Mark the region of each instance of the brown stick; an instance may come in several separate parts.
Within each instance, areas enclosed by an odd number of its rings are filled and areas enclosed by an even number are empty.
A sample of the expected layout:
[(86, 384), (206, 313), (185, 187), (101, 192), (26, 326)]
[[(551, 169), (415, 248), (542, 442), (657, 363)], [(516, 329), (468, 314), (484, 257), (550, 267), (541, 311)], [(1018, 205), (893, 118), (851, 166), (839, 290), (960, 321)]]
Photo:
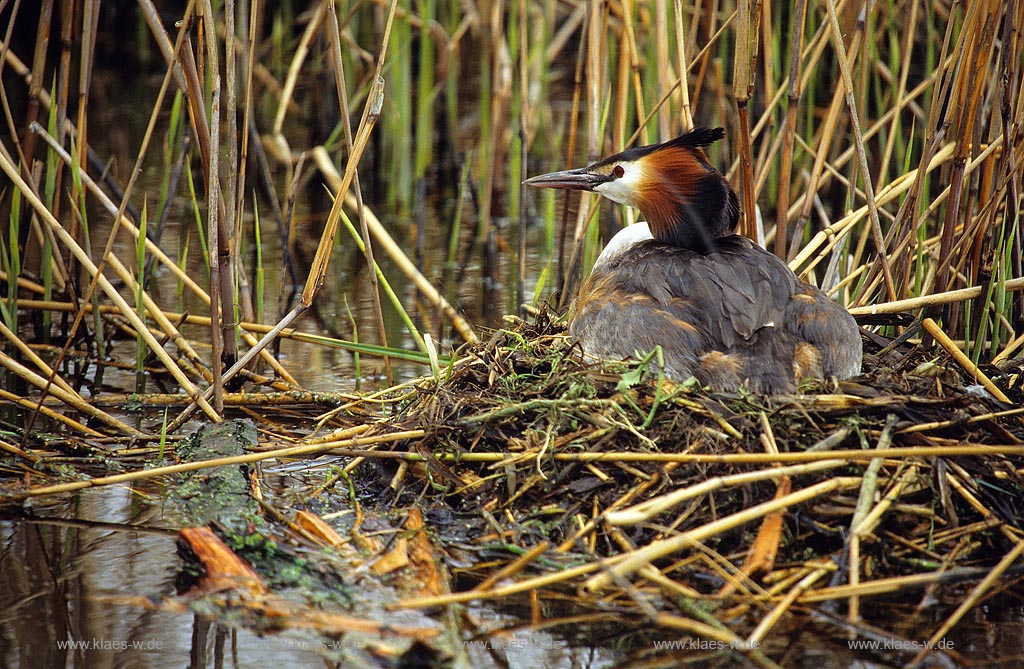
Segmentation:
[(740, 144), (742, 206), (743, 214), (740, 234), (760, 243), (757, 232), (756, 219), (756, 205), (750, 128), (748, 112), (748, 103), (754, 90), (754, 74), (758, 53), (761, 13), (761, 0), (740, 0), (738, 4), (737, 37), (733, 88), (737, 106), (738, 128), (737, 134)]
[(975, 365), (931, 318), (925, 318), (922, 324), (926, 331), (933, 336), (938, 343), (971, 375), (973, 379), (980, 383), (998, 400), (1008, 404), (1012, 404), (1011, 400)]
[[(152, 468), (87, 480), (33, 488), (27, 491), (3, 498), (5, 502), (34, 497), (70, 492), (83, 489), (111, 485), (220, 466), (250, 463), (275, 458), (295, 457), (334, 450), (344, 445), (363, 446), (420, 438), (425, 435), (423, 430), (411, 430), (367, 437), (359, 437), (317, 444), (294, 446), (236, 456)], [(348, 434), (358, 434), (370, 428), (369, 424), (351, 428)]]

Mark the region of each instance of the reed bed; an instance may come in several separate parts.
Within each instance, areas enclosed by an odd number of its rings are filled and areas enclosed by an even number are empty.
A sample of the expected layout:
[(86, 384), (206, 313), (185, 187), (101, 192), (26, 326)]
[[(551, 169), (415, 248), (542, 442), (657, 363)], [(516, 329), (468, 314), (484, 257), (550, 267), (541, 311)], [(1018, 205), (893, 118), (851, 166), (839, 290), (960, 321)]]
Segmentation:
[[(764, 644), (784, 620), (809, 616), (836, 631), (870, 637), (863, 604), (943, 593), (948, 613), (928, 631), (936, 641), (984, 601), (1015, 585), (1020, 552), (1020, 348), (1024, 340), (1024, 271), (1021, 267), (1023, 4), (998, 2), (758, 3), (577, 2), (311, 2), (305, 7), (197, 0), (159, 9), (147, 0), (120, 14), (95, 2), (0, 4), (5, 126), (0, 145), (0, 216), (8, 225), (0, 247), (0, 356), (7, 502), (174, 473), (179, 464), (63, 482), (59, 473), (85, 450), (90, 468), (169, 456), (188, 425), (243, 414), (258, 422), (268, 441), (243, 462), (331, 453), (347, 457), (346, 476), (386, 476), (396, 504), (436, 503), (475, 514), (476, 588), (401, 600), (397, 606), (419, 608), (526, 593), (558, 593), (589, 612), (610, 609), (664, 632), (682, 631), (719, 641), (766, 667), (784, 655)], [(604, 238), (636, 214), (592, 199), (525, 193), (519, 182), (529, 174), (583, 164), (628, 147), (665, 139), (695, 124), (726, 127), (729, 140), (710, 150), (742, 196), (744, 233), (759, 240), (860, 318), (869, 355), (862, 378), (781, 398), (715, 395), (648, 376), (635, 365), (586, 366), (566, 340), (559, 321)], [(351, 357), (354, 378), (335, 394), (306, 391), (309, 375), (277, 355), (285, 338), (312, 349), (341, 348)], [(96, 126), (93, 105), (143, 110), (127, 155), (110, 156), (121, 129)], [(156, 77), (139, 93), (95, 83), (124, 61)], [(310, 334), (303, 319), (333, 311), (347, 317), (319, 321), (330, 335)], [(503, 314), (534, 315), (526, 322), (501, 329)], [(360, 388), (379, 370), (382, 391)], [(363, 297), (359, 314), (343, 305)]]
[[(7, 485), (8, 502), (272, 460), (330, 474), (323, 483), (303, 492), (301, 507), (346, 508), (357, 520), (335, 527), (273, 493), (263, 501), (275, 522), (262, 531), (281, 544), (335, 545), (357, 554), (353, 574), (369, 569), (384, 576), (406, 568), (406, 580), (432, 583), (434, 588), (397, 587), (387, 608), (432, 613), (451, 605), (524, 599), (557, 604), (566, 614), (520, 623), (538, 629), (568, 629), (582, 620), (613, 625), (631, 661), (665, 661), (674, 654), (655, 650), (651, 640), (684, 635), (717, 643), (724, 663), (740, 654), (759, 667), (785, 665), (784, 640), (802, 620), (812, 623), (821, 639), (867, 639), (889, 644), (871, 656), (909, 665), (926, 659), (921, 642), (932, 644), (928, 662), (963, 663), (954, 629), (975, 607), (1017, 590), (1024, 541), (1023, 410), (985, 395), (952, 356), (927, 354), (911, 344), (877, 337), (868, 342), (865, 374), (853, 381), (802, 388), (799, 395), (771, 397), (711, 393), (660, 379), (644, 363), (586, 363), (559, 324), (541, 316), (492, 333), (433, 375), (370, 395), (279, 398), (268, 392), (260, 408), (264, 430), (275, 433), (245, 455), (158, 466), (26, 488)], [(412, 549), (394, 541), (366, 545), (364, 524), (391, 526), (383, 517), (441, 510), (460, 521), (423, 525), (411, 534), (396, 524), (386, 535), (420, 537), (430, 565), (446, 566), (452, 575), (445, 580), (405, 557)], [(333, 634), (331, 622), (308, 623), (315, 612), (266, 594), (243, 607), (257, 629), (268, 615), (280, 623), (282, 606), (295, 625)], [(76, 460), (57, 451), (28, 453), (36, 482)], [(122, 469), (139, 459), (153, 460), (155, 447), (106, 450)], [(428, 624), (412, 636), (441, 654), (450, 651)], [(320, 431), (306, 436), (316, 401), (344, 404), (319, 416)], [(363, 492), (374, 491), (375, 501), (348, 499), (346, 483)], [(182, 602), (169, 599), (161, 607), (178, 611)], [(906, 605), (927, 600), (932, 603), (915, 611)], [(80, 465), (95, 469), (92, 453)], [(501, 635), (502, 627), (475, 634)], [(176, 438), (160, 446), (174, 452)], [(226, 613), (239, 603), (220, 602)]]

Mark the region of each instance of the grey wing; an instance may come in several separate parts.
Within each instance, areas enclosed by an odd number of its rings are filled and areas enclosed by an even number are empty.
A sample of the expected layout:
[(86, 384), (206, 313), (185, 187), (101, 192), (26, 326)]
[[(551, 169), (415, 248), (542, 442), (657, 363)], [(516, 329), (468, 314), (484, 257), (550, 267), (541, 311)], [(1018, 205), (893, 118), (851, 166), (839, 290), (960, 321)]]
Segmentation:
[(859, 328), (855, 320), (843, 307), (832, 300), (820, 290), (807, 284), (799, 284), (797, 292), (789, 303), (785, 318), (791, 329), (802, 339), (816, 348), (820, 356), (823, 375), (843, 379), (860, 373), (862, 361), (862, 343)]
[[(720, 250), (706, 255), (654, 242), (639, 244), (616, 261), (595, 271), (584, 284), (570, 332), (588, 354), (606, 358), (621, 358), (651, 351), (659, 344), (664, 351), (667, 374), (680, 380), (695, 375), (701, 382), (720, 389), (734, 389), (753, 376), (769, 378), (780, 373), (759, 364), (750, 367), (756, 349), (766, 352), (757, 356), (767, 360), (788, 359), (775, 353), (779, 347), (769, 331), (782, 319), (795, 280), (765, 261), (763, 252), (744, 240), (723, 245)], [(792, 383), (792, 373), (784, 370), (782, 387)], [(764, 389), (776, 390), (776, 385), (765, 385)]]

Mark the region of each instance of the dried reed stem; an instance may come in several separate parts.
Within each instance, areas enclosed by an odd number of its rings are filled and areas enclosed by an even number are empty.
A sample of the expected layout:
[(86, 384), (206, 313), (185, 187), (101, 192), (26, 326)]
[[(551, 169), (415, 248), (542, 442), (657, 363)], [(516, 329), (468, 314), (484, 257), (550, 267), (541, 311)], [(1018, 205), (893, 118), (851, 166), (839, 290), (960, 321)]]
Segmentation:
[(133, 308), (129, 305), (112, 284), (101, 274), (96, 266), (85, 252), (54, 217), (31, 188), (21, 177), (5, 151), (0, 151), (0, 166), (34, 209), (39, 217), (50, 226), (57, 237), (82, 265), (95, 279), (98, 285), (118, 308), (123, 317), (131, 323), (150, 349), (187, 393), (192, 396), (210, 419), (216, 422), (221, 419), (215, 410), (200, 396), (199, 392), (150, 332)]
[(825, 494), (859, 486), (862, 479), (855, 477), (837, 477), (813, 485), (780, 498), (771, 500), (666, 539), (656, 541), (643, 548), (631, 553), (623, 553), (604, 561), (604, 571), (588, 579), (583, 586), (589, 591), (596, 592), (609, 586), (614, 578), (625, 577), (656, 560), (676, 553), (681, 550), (695, 545), (707, 539), (767, 515)]
[(634, 525), (645, 522), (687, 500), (702, 496), (719, 489), (787, 476), (792, 476), (831, 469), (849, 464), (845, 459), (823, 460), (806, 465), (796, 465), (712, 478), (667, 494), (652, 498), (628, 508), (615, 511), (609, 511), (604, 514), (604, 519), (609, 525), (616, 526)]
[(972, 378), (982, 384), (996, 399), (1007, 404), (1012, 404), (1011, 400), (975, 365), (931, 318), (925, 318), (922, 324), (925, 329), (957, 361)]
[[(293, 458), (315, 454), (336, 449), (380, 444), (424, 437), (424, 430), (410, 430), (408, 431), (364, 437), (356, 436), (344, 439), (338, 439), (325, 443), (293, 446), (235, 456), (157, 467), (87, 480), (34, 488), (5, 498), (7, 501), (71, 492), (83, 489), (149, 479), (169, 475), (221, 466), (244, 464), (279, 458)], [(347, 434), (357, 435), (368, 430), (371, 425), (361, 425), (348, 429)]]

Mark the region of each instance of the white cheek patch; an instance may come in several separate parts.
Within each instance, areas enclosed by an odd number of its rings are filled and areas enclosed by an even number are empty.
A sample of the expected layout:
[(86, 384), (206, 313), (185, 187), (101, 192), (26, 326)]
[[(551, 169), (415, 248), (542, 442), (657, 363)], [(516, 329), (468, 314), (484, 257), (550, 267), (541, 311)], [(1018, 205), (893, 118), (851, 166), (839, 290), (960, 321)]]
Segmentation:
[(623, 176), (595, 187), (594, 191), (611, 200), (629, 206), (637, 207), (636, 197), (644, 174), (639, 164), (621, 164), (624, 171)]

